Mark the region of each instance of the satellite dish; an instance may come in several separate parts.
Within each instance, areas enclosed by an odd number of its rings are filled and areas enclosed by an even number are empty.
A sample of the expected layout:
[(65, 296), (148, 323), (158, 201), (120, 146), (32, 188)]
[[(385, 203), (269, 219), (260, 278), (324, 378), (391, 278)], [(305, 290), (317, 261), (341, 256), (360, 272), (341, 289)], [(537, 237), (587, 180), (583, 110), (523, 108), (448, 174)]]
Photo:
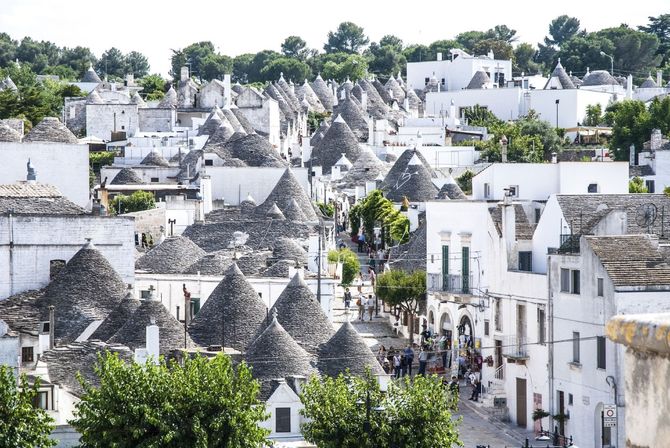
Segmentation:
[(651, 227), (655, 221), (657, 214), (657, 208), (653, 203), (648, 203), (642, 205), (637, 208), (636, 215), (636, 221), (637, 225), (643, 228), (647, 228), (648, 233)]

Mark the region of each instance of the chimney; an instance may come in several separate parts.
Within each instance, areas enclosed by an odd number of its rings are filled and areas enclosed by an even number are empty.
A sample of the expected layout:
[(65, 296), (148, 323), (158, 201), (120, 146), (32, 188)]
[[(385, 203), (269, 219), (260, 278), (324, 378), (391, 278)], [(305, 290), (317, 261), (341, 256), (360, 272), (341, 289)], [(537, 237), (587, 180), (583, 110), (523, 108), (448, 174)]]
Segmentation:
[(34, 168), (31, 163), (30, 157), (27, 163), (27, 178), (26, 178), (29, 183), (36, 183), (36, 172)]
[(346, 97), (347, 94), (345, 89), (342, 89), (340, 92), (340, 100), (344, 100), (343, 101), (347, 98)]
[(438, 61), (442, 61), (442, 52), (437, 52), (437, 56), (436, 60)]
[(336, 165), (331, 167), (331, 180), (338, 180), (342, 178), (341, 173), (340, 166), (339, 166)]
[(134, 74), (130, 73), (126, 74), (126, 86), (133, 86), (135, 85), (134, 80)]
[(361, 101), (362, 109), (367, 112), (368, 108), (367, 104), (368, 100), (367, 93), (363, 91), (361, 94)]
[(224, 102), (223, 107), (227, 107), (231, 105), (231, 75), (229, 74), (224, 74), (224, 80), (223, 78), (224, 88)]
[(650, 144), (650, 151), (652, 154), (657, 150), (661, 148), (662, 142), (662, 134), (660, 129), (653, 129), (651, 133)]
[(54, 342), (55, 334), (54, 330), (55, 324), (55, 309), (53, 305), (48, 306), (49, 312), (49, 349), (53, 349), (54, 347)]
[(409, 113), (410, 107), (409, 99), (406, 97), (403, 102), (403, 107), (407, 113), (408, 111)]
[(505, 194), (503, 198), (502, 211), (502, 229), (503, 237), (505, 240), (505, 245), (507, 253), (508, 267), (515, 268), (513, 261), (515, 255), (513, 252), (516, 241), (515, 207), (507, 190)]
[(181, 67), (180, 76), (180, 81), (184, 82), (188, 81), (189, 77), (189, 69), (187, 66), (183, 66)]
[(628, 99), (632, 99), (633, 95), (633, 79), (632, 74), (629, 74), (627, 78), (626, 87), (626, 98)]
[(503, 135), (500, 140), (501, 148), (501, 162), (503, 163), (507, 163), (508, 140), (505, 135)]
[(556, 164), (557, 162), (557, 154), (556, 152), (552, 152), (551, 155), (551, 162), (552, 164)]
[(421, 131), (419, 130), (416, 135), (416, 144), (415, 146), (416, 150), (420, 150), (422, 147), (423, 139)]
[(658, 87), (663, 87), (663, 79), (662, 74), (663, 76), (663, 71), (661, 70), (657, 70), (657, 82), (656, 82)]
[[(201, 175), (200, 188), (200, 194), (202, 199), (203, 209), (203, 213), (206, 214), (212, 211), (213, 207), (212, 195), (211, 176), (204, 174), (206, 175)], [(204, 221), (204, 215), (203, 218)]]
[(152, 362), (157, 363), (160, 355), (159, 328), (156, 324), (155, 317), (152, 316), (150, 319), (150, 324), (146, 328), (146, 356), (151, 358)]

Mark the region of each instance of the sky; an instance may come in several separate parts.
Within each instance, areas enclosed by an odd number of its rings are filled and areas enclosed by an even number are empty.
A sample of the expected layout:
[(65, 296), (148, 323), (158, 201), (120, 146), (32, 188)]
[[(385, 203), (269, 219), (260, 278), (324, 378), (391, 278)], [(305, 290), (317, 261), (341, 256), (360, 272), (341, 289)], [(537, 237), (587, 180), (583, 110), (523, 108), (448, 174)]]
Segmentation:
[(151, 71), (167, 75), (170, 65), (171, 49), (183, 48), (191, 43), (206, 40), (212, 41), (219, 52), (233, 56), (244, 53), (254, 53), (264, 49), (279, 51), (281, 43), (288, 35), (298, 35), (307, 41), (309, 47), (322, 50), (328, 31), (335, 30), (340, 22), (351, 21), (361, 26), (373, 42), (387, 34), (397, 35), (406, 43), (428, 44), (438, 39), (449, 39), (464, 31), (489, 29), (498, 24), (504, 24), (517, 31), (519, 42), (541, 43), (552, 19), (564, 14), (579, 18), (582, 27), (591, 32), (625, 23), (633, 27), (648, 24), (648, 17), (670, 12), (669, 0), (645, 0), (629, 4), (630, 10), (612, 1), (564, 0), (560, 2), (519, 0), (515, 2), (480, 0), (475, 5), (468, 1), (425, 0), (415, 3), (411, 2), (351, 0), (322, 1), (314, 0), (262, 0), (239, 2), (202, 0), (193, 2), (172, 0), (115, 0), (111, 2), (92, 2), (88, 0), (0, 0), (0, 30), (17, 39), (29, 36), (38, 40), (49, 40), (60, 46), (87, 46), (99, 57), (107, 48), (116, 47), (124, 52), (139, 51), (149, 58)]

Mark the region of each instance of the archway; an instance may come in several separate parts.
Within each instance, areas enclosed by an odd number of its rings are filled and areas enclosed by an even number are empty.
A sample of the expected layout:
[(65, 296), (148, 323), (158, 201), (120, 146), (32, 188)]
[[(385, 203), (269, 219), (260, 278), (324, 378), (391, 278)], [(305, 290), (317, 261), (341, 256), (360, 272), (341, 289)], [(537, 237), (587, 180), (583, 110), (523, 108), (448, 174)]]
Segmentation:
[(474, 327), (471, 319), (469, 315), (465, 314), (461, 316), (457, 329), (459, 348), (473, 348), (475, 335), (474, 334)]

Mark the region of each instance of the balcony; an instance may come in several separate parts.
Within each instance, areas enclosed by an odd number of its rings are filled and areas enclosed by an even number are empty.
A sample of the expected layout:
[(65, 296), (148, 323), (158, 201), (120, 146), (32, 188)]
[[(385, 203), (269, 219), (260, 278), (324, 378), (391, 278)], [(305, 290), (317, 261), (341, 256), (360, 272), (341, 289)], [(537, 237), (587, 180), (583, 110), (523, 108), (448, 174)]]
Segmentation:
[(529, 353), (527, 343), (527, 338), (524, 336), (503, 336), (503, 342), (502, 353), (504, 357), (514, 360), (524, 360), (529, 359)]
[(447, 275), (446, 278), (440, 273), (427, 273), (427, 289), (431, 292), (449, 292), (457, 294), (472, 294), (472, 275), (465, 277), (465, 282), (463, 281), (464, 277), (461, 275)]

